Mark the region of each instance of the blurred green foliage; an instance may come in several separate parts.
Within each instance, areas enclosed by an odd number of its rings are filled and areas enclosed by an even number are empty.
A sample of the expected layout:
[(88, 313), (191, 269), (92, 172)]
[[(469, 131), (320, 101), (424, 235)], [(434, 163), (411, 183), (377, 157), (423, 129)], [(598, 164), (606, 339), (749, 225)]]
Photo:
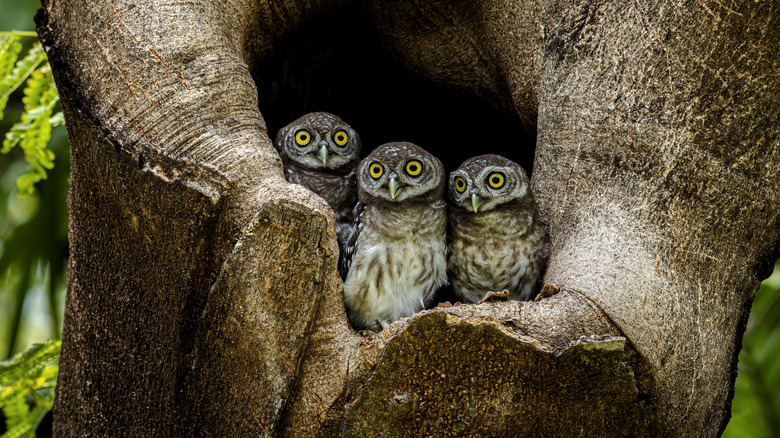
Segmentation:
[[(18, 197), (17, 179), (29, 171), (30, 164), (21, 148), (15, 148), (5, 155), (0, 154), (0, 361), (44, 339), (60, 339), (66, 282), (67, 246), (67, 196), (69, 160), (67, 138), (63, 128), (53, 129), (49, 148), (53, 153), (53, 168), (45, 165), (48, 177), (36, 184), (37, 190), (29, 196)], [(727, 438), (746, 437), (780, 437), (780, 260), (771, 278), (764, 282), (757, 294), (743, 342), (735, 395), (732, 406), (732, 419), (723, 436)], [(18, 403), (8, 405), (12, 415), (27, 415), (40, 422), (41, 409), (50, 405), (57, 368), (48, 363), (51, 354), (58, 354), (59, 343), (54, 348), (50, 342), (47, 347), (34, 346), (14, 362), (18, 371), (20, 361), (30, 365), (13, 388), (26, 387), (25, 407)], [(34, 31), (33, 14), (40, 5), (37, 0), (0, 0), (3, 12), (0, 16), (0, 30)], [(0, 120), (0, 135), (10, 131), (14, 121), (21, 121), (24, 110), (23, 93), (17, 92), (10, 96), (4, 120)], [(30, 49), (36, 39), (27, 37), (22, 53)], [(0, 374), (13, 366), (12, 361), (0, 364)], [(38, 81), (50, 81), (49, 77), (37, 77)], [(50, 94), (46, 106), (52, 102)]]
[[(66, 204), (69, 162), (67, 136), (62, 127), (52, 130), (48, 149), (39, 147), (49, 138), (48, 130), (40, 124), (51, 125), (50, 117), (55, 110), (57, 98), (48, 70), (41, 71), (40, 67), (45, 66), (45, 57), (41, 51), (33, 48), (38, 38), (26, 37), (18, 41), (22, 45), (14, 49), (23, 59), (27, 53), (31, 55), (27, 64), (39, 73), (8, 96), (4, 117), (0, 121), (0, 135), (6, 139), (6, 133), (12, 132), (3, 149), (7, 149), (8, 154), (0, 154), (0, 360), (25, 349), (35, 342), (60, 337), (66, 280), (67, 246), (67, 215)], [(33, 16), (40, 3), (32, 0), (14, 1), (0, 0), (4, 3), (0, 17), (0, 31), (34, 31)], [(32, 170), (38, 176), (28, 177), (27, 192), (35, 179), (41, 179), (35, 192), (25, 197), (19, 197), (17, 181)], [(24, 90), (31, 82), (35, 83), (34, 90), (25, 95)], [(19, 135), (21, 131), (34, 133), (32, 137), (24, 138)], [(14, 147), (22, 142), (29, 148)], [(20, 129), (20, 124), (28, 124), (27, 129)]]
[(36, 344), (23, 353), (19, 353), (8, 361), (0, 362), (0, 408), (5, 418), (5, 423), (7, 430), (0, 438), (7, 438), (18, 437), (22, 438), (33, 437), (41, 421), (52, 408), (58, 371), (58, 360), (60, 352), (61, 341), (49, 341), (44, 344)]
[[(3, 38), (15, 54), (21, 55), (23, 69), (13, 72), (19, 65), (13, 59), (13, 65), (0, 61), (0, 102), (5, 107), (4, 116), (0, 118), (0, 135), (4, 139), (0, 159), (0, 361), (21, 350), (27, 352), (0, 364), (0, 432), (4, 432), (3, 437), (20, 436), (35, 436), (35, 429), (51, 408), (58, 367), (50, 363), (58, 357), (66, 286), (67, 242), (67, 198), (69, 165), (68, 143), (65, 128), (51, 128), (61, 123), (59, 116), (55, 117), (58, 97), (41, 48), (35, 46), (38, 39), (34, 36), (13, 40)], [(32, 17), (40, 3), (30, 0), (17, 1), (1, 0), (0, 31), (34, 31)], [(47, 339), (56, 339), (46, 344), (30, 346)], [(20, 188), (28, 196), (18, 197)]]
[(54, 112), (59, 102), (59, 95), (55, 85), (53, 75), (45, 54), (39, 43), (34, 43), (25, 56), (20, 58), (23, 36), (36, 37), (35, 33), (23, 34), (15, 32), (0, 32), (0, 120), (2, 120), (7, 102), (14, 91), (21, 89), (24, 95), (22, 102), (25, 108), (19, 119), (5, 135), (0, 153), (7, 154), (15, 147), (19, 146), (22, 150), (29, 167), (28, 171), (17, 179), (18, 192), (20, 196), (31, 195), (35, 190), (35, 184), (47, 178), (48, 171), (53, 168), (55, 155), (48, 147), (52, 128), (63, 123), (64, 118), (61, 112)]
[(775, 438), (780, 437), (780, 259), (771, 277), (763, 282), (756, 296), (743, 340), (742, 349), (739, 356), (738, 375), (735, 386), (735, 394), (732, 404), (732, 418), (723, 435), (724, 438)]

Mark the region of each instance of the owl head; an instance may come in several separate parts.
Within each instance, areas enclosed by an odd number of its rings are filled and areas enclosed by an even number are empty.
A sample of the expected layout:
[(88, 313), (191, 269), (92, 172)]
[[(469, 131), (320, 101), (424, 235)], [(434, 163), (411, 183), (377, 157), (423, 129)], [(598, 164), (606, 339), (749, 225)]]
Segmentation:
[(361, 141), (358, 135), (353, 129), (337, 116), (324, 112), (313, 112), (305, 115), (286, 126), (279, 131), (274, 144), (285, 164), (292, 162), (307, 168), (337, 171), (351, 169), (356, 166), (360, 158)]
[(445, 171), (442, 164), (438, 159), (420, 147), (408, 142), (392, 142), (380, 146), (364, 159), (360, 163), (358, 170), (358, 188), (360, 201), (369, 204), (378, 201), (393, 202), (416, 201), (425, 202), (441, 199), (443, 195)]
[(467, 160), (455, 171), (451, 172), (449, 179), (449, 197), (453, 205), (475, 213), (490, 211), (498, 206), (509, 203), (516, 203), (530, 198), (529, 187), (529, 180), (523, 168), (511, 160), (498, 155), (481, 155)]

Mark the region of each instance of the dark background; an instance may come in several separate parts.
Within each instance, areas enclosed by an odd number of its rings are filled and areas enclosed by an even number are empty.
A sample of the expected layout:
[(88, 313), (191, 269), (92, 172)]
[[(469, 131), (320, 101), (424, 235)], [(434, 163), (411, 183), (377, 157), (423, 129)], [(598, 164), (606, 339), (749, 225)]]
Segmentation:
[(324, 111), (336, 114), (357, 131), (363, 143), (364, 156), (383, 143), (394, 141), (409, 141), (429, 151), (442, 161), (447, 171), (455, 170), (463, 161), (476, 155), (492, 153), (503, 155), (521, 164), (530, 176), (536, 136), (525, 132), (518, 118), (499, 112), (496, 108), (469, 94), (434, 85), (414, 75), (393, 60), (382, 48), (376, 33), (357, 8), (346, 8), (318, 18), (302, 27), (292, 36), (284, 40), (262, 62), (262, 73), (255, 73), (261, 111), (266, 121), (272, 140), (279, 129), (308, 112)]

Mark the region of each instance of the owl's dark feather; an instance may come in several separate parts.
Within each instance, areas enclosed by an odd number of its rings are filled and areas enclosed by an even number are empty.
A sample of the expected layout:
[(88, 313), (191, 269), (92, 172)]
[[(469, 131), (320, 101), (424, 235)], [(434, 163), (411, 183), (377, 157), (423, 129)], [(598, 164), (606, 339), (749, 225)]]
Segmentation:
[[(285, 178), (290, 182), (304, 186), (324, 199), (335, 213), (336, 219), (336, 230), (340, 247), (343, 247), (353, 220), (352, 210), (357, 201), (357, 187), (355, 171), (360, 159), (361, 144), (359, 135), (348, 125), (335, 115), (322, 112), (308, 114), (294, 121), (279, 131), (274, 145), (278, 151), (284, 167)], [(305, 130), (308, 137), (303, 145), (297, 141), (296, 134)], [(347, 136), (346, 144), (340, 145), (335, 142), (336, 133)]]
[(352, 258), (357, 249), (358, 240), (363, 227), (362, 222), (363, 215), (366, 209), (366, 203), (358, 202), (353, 209), (352, 213), (355, 221), (345, 230), (344, 245), (340, 248), (341, 252), (339, 262), (339, 272), (342, 280), (345, 280), (352, 262)]

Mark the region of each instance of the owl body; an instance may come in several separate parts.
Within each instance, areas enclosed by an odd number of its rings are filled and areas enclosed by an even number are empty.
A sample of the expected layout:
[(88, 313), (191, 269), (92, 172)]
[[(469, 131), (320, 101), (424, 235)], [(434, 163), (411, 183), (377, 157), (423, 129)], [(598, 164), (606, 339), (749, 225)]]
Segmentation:
[(323, 112), (317, 112), (308, 114), (294, 121), (279, 131), (276, 138), (275, 145), (283, 162), (285, 177), (289, 182), (304, 186), (326, 200), (336, 216), (336, 230), (341, 248), (349, 235), (349, 231), (353, 221), (352, 211), (357, 201), (357, 191), (355, 170), (360, 160), (361, 141), (357, 133), (348, 125), (335, 115)]
[[(440, 161), (412, 143), (390, 143), (380, 147), (362, 161), (358, 171), (358, 184), (361, 207), (356, 219), (356, 224), (342, 261), (342, 274), (344, 278), (344, 299), (350, 321), (355, 329), (371, 328), (376, 319), (384, 328), (397, 319), (411, 315), (425, 308), (432, 300), (437, 289), (446, 285), (446, 234), (447, 208), (443, 197), (444, 171)], [(383, 170), (374, 172), (380, 165)]]
[(450, 227), (452, 236), (448, 266), (453, 287), (457, 294), (466, 302), (479, 302), (487, 291), (496, 291), (509, 290), (511, 299), (526, 300), (531, 297), (538, 283), (546, 257), (544, 251), (540, 251), (540, 245), (544, 245), (544, 234), (540, 227), (534, 226), (527, 216), (518, 216), (510, 211), (493, 211), (479, 215), (459, 211), (450, 213)]
[(285, 168), (286, 181), (304, 186), (311, 190), (326, 201), (334, 212), (336, 219), (336, 231), (340, 248), (348, 237), (354, 220), (353, 209), (357, 201), (357, 188), (354, 170), (344, 175), (335, 174), (306, 168), (296, 168), (296, 165)]
[(531, 298), (539, 284), (549, 251), (546, 235), (540, 225), (534, 201), (528, 186), (528, 179), (521, 167), (507, 159), (496, 155), (484, 155), (467, 160), (457, 171), (451, 173), (449, 195), (453, 205), (449, 214), (450, 248), (448, 262), (449, 276), (456, 294), (468, 302), (478, 302), (490, 291), (508, 290), (511, 299), (526, 300)]
[(385, 327), (395, 320), (411, 315), (424, 309), (433, 299), (436, 290), (446, 284), (446, 204), (441, 200), (431, 205), (408, 206), (392, 209), (368, 206), (362, 215), (361, 226), (356, 244), (357, 249), (344, 285), (345, 303), (349, 311), (350, 320), (355, 328), (370, 328), (373, 321), (378, 320)]

